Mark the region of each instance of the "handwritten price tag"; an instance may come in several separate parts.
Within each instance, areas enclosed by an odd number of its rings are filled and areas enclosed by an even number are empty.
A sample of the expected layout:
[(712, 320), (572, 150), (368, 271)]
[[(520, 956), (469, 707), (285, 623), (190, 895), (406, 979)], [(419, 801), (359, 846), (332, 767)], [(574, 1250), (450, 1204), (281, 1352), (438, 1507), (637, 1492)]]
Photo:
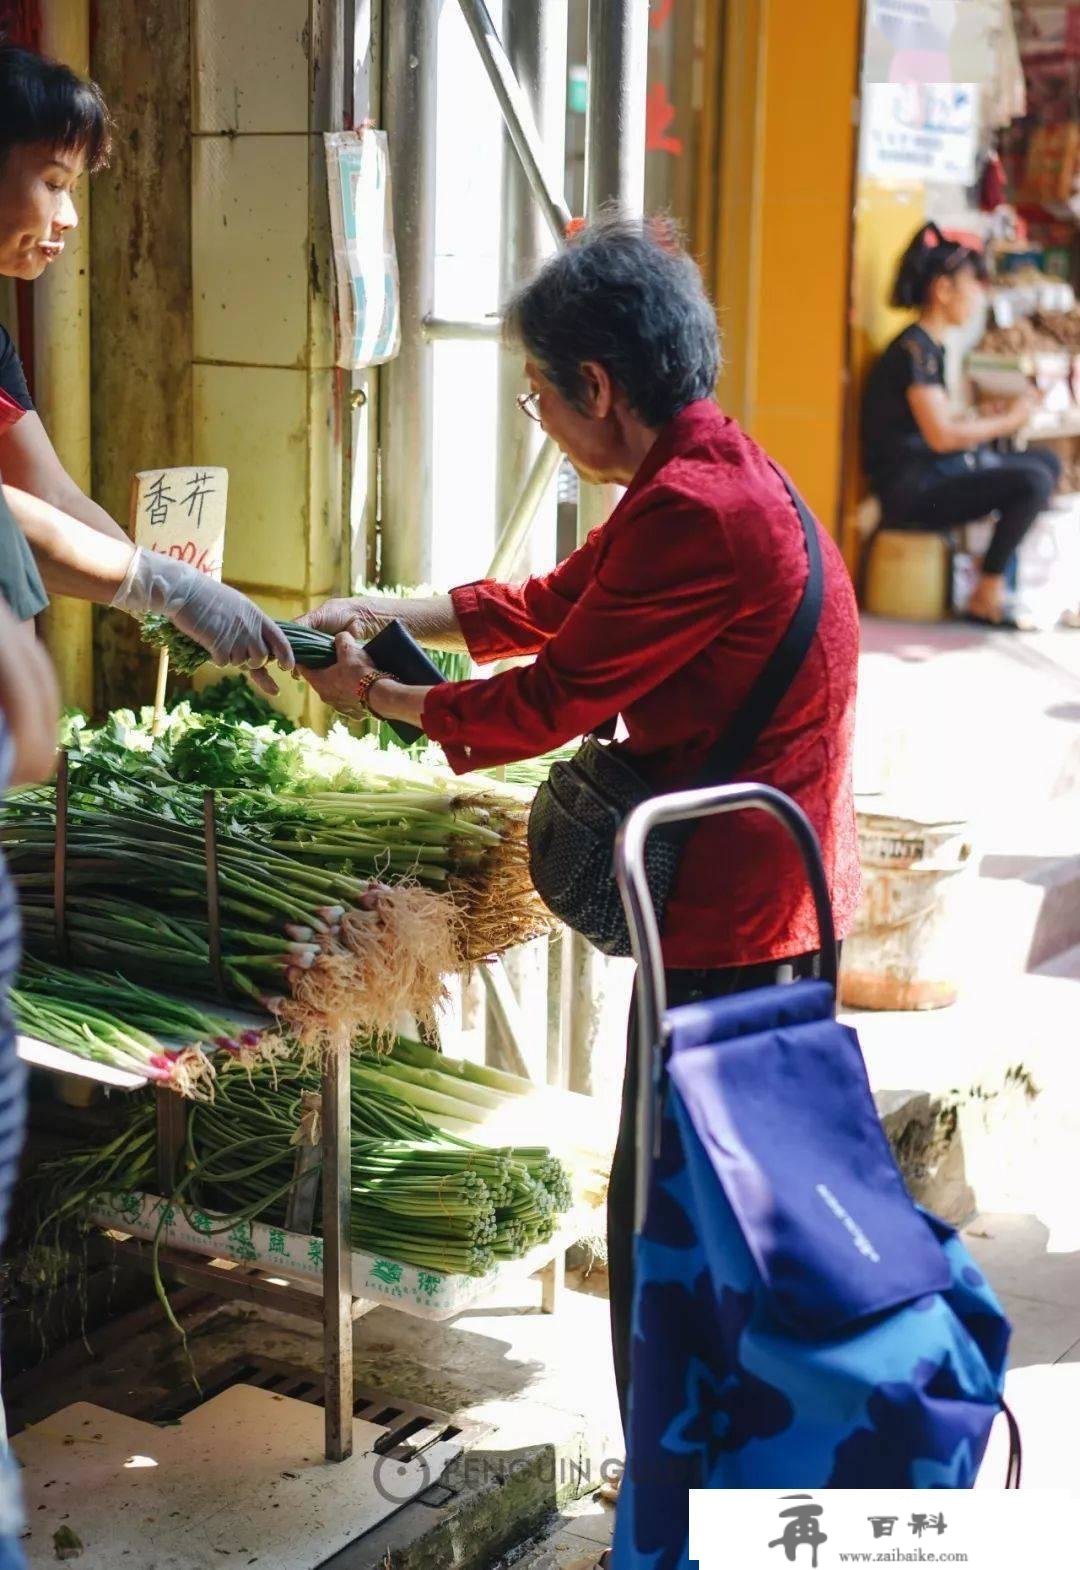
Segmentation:
[(135, 543), (143, 548), (180, 560), (216, 579), (221, 579), (225, 532), (228, 485), (228, 471), (221, 467), (201, 468), (187, 467), (138, 472), (134, 477), (131, 506)]

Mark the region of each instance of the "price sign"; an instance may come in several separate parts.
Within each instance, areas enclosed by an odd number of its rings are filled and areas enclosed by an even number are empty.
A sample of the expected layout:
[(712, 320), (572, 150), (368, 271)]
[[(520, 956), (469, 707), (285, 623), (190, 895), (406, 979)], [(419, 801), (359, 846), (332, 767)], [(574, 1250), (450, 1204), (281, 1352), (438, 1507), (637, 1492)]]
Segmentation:
[(228, 471), (221, 467), (184, 467), (138, 472), (133, 479), (131, 514), (135, 543), (146, 550), (164, 554), (188, 564), (214, 578), (221, 580), (225, 532), (228, 483)]

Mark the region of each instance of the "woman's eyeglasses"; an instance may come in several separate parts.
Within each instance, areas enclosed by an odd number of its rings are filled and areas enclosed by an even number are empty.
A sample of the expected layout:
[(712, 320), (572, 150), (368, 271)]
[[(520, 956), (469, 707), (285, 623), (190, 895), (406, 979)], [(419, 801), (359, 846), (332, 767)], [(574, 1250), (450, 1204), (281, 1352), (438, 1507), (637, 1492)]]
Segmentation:
[(541, 419), (539, 408), (539, 392), (533, 391), (528, 393), (518, 395), (516, 401), (520, 410), (531, 419), (539, 423)]

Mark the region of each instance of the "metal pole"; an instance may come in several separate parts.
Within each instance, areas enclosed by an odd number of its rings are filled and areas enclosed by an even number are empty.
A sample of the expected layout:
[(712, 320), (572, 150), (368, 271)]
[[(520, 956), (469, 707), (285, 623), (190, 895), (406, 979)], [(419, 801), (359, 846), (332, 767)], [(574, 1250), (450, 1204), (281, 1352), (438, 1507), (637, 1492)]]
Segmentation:
[(616, 202), (629, 213), (642, 211), (645, 162), (645, 112), (647, 76), (649, 0), (589, 0), (587, 45), (588, 101), (586, 160), (586, 214), (591, 217), (604, 203)]
[[(542, 143), (547, 181), (561, 189), (565, 151), (567, 20), (567, 0), (534, 0), (530, 5), (510, 4), (503, 9), (507, 58), (532, 112)], [(507, 348), (500, 354), (499, 379), (496, 514), (502, 525), (496, 554), (502, 553), (511, 529), (520, 520), (520, 497), (546, 444), (539, 425), (523, 417), (514, 400), (527, 386), (520, 347)], [(500, 297), (504, 300), (529, 277), (554, 250), (556, 243), (548, 230), (529, 181), (515, 152), (509, 126), (504, 136), (500, 247)], [(530, 553), (526, 567), (542, 566), (538, 551)], [(528, 537), (537, 509), (534, 504), (523, 538)], [(546, 520), (553, 534), (554, 512)]]
[[(499, 38), (483, 0), (458, 0), (490, 80), (520, 162), (555, 240), (562, 242), (571, 215), (561, 195), (561, 175), (553, 187), (544, 172), (545, 158), (533, 113)], [(508, 8), (509, 13), (520, 12), (522, 26), (537, 28), (544, 0), (520, 0)], [(531, 20), (523, 14), (530, 10), (533, 14)]]
[(351, 1145), (350, 1058), (347, 1044), (330, 1053), (324, 1063), (322, 1079), (322, 1132), (323, 1300), (325, 1413), (325, 1452), (327, 1461), (342, 1462), (353, 1453), (353, 1392), (352, 1292), (350, 1234), (351, 1178)]
[(467, 342), (499, 342), (502, 332), (502, 322), (498, 315), (474, 319), (451, 319), (432, 316), (426, 317), (422, 324), (423, 336), (430, 342), (448, 341)]
[[(589, 0), (587, 44), (588, 97), (586, 145), (586, 216), (591, 219), (608, 203), (616, 203), (626, 214), (638, 214), (643, 210), (645, 158), (645, 116), (648, 46), (649, 0)], [(583, 484), (580, 490), (578, 536), (580, 541), (611, 514), (619, 494), (617, 487)]]
[[(90, 259), (89, 177), (82, 178), (75, 196), (81, 223), (66, 236), (65, 256), (38, 281), (33, 292), (35, 354), (35, 402), (61, 460), (76, 483), (89, 494), (91, 487)], [(45, 613), (45, 639), (57, 670), (64, 704), (86, 709), (93, 708), (94, 639), (91, 603), (58, 595)], [(85, 77), (90, 70), (90, 21), (88, 0), (45, 0), (40, 9), (42, 49)]]
[(380, 391), (382, 502), (381, 576), (383, 583), (413, 585), (430, 582), (432, 555), (433, 376), (432, 350), (422, 327), (433, 306), (435, 230), (435, 150), (437, 78), (437, 33), (441, 0), (395, 0), (384, 12), (385, 61), (382, 120), (387, 131), (392, 167), (394, 225), (399, 267), (402, 344), (399, 355), (383, 368)]
[[(531, 531), (536, 514), (559, 468), (560, 452), (554, 441), (547, 437), (542, 443), (501, 532), (486, 577), (494, 579), (506, 578), (510, 574)], [(513, 410), (525, 424), (525, 419), (512, 403)]]
[[(499, 89), (502, 78), (491, 77), (507, 120), (504, 132), (500, 216), (500, 301), (505, 301), (561, 243), (569, 213), (563, 201), (566, 99), (567, 0), (533, 0), (527, 4), (504, 4), (505, 79), (513, 83), (536, 132), (535, 153), (541, 164), (539, 186), (519, 155), (514, 127)], [(509, 578), (519, 563), (522, 576), (552, 564), (555, 533), (555, 499), (552, 483), (559, 464), (559, 450), (517, 406), (516, 396), (528, 389), (522, 349), (517, 345), (500, 351), (497, 400), (496, 545), (488, 577)], [(547, 962), (538, 942), (505, 955), (505, 985), (525, 1017), (547, 1019)], [(487, 1020), (489, 1060), (509, 1027), (490, 997)], [(546, 1046), (542, 1057), (530, 1049), (528, 1073), (539, 1082), (547, 1076)], [(553, 225), (547, 193), (554, 192), (559, 206), (558, 223)], [(490, 74), (491, 60), (473, 29)]]
[[(645, 133), (649, 0), (589, 0), (587, 45), (588, 101), (586, 144), (586, 217), (594, 217), (605, 204), (615, 201), (627, 214), (641, 213), (644, 193)], [(570, 1088), (588, 1093), (592, 1088), (592, 1061), (600, 1014), (594, 1000), (600, 988), (601, 961), (584, 938), (570, 933), (567, 955), (567, 1057)], [(578, 519), (579, 541), (609, 516), (619, 496), (617, 487), (580, 484)]]

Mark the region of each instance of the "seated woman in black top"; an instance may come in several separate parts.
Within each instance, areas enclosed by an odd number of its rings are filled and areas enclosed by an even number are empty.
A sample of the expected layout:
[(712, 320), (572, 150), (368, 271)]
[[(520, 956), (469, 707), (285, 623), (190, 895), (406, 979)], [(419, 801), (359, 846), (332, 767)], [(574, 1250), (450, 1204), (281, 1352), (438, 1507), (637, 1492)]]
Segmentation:
[(987, 444), (1018, 432), (1028, 421), (1036, 405), (1033, 397), (1019, 397), (1002, 413), (986, 416), (958, 416), (951, 411), (945, 388), (943, 338), (950, 328), (963, 325), (975, 312), (986, 275), (982, 254), (943, 236), (935, 224), (928, 224), (917, 234), (902, 259), (891, 302), (897, 307), (918, 310), (919, 318), (891, 343), (869, 375), (863, 407), (864, 460), (867, 476), (889, 526), (939, 529), (997, 514), (997, 523), (968, 607), (970, 620), (999, 627), (1017, 627), (1005, 612), (1005, 571), (1011, 556), (1052, 495), (1061, 471), (1054, 454), (1038, 451), (1002, 455)]

